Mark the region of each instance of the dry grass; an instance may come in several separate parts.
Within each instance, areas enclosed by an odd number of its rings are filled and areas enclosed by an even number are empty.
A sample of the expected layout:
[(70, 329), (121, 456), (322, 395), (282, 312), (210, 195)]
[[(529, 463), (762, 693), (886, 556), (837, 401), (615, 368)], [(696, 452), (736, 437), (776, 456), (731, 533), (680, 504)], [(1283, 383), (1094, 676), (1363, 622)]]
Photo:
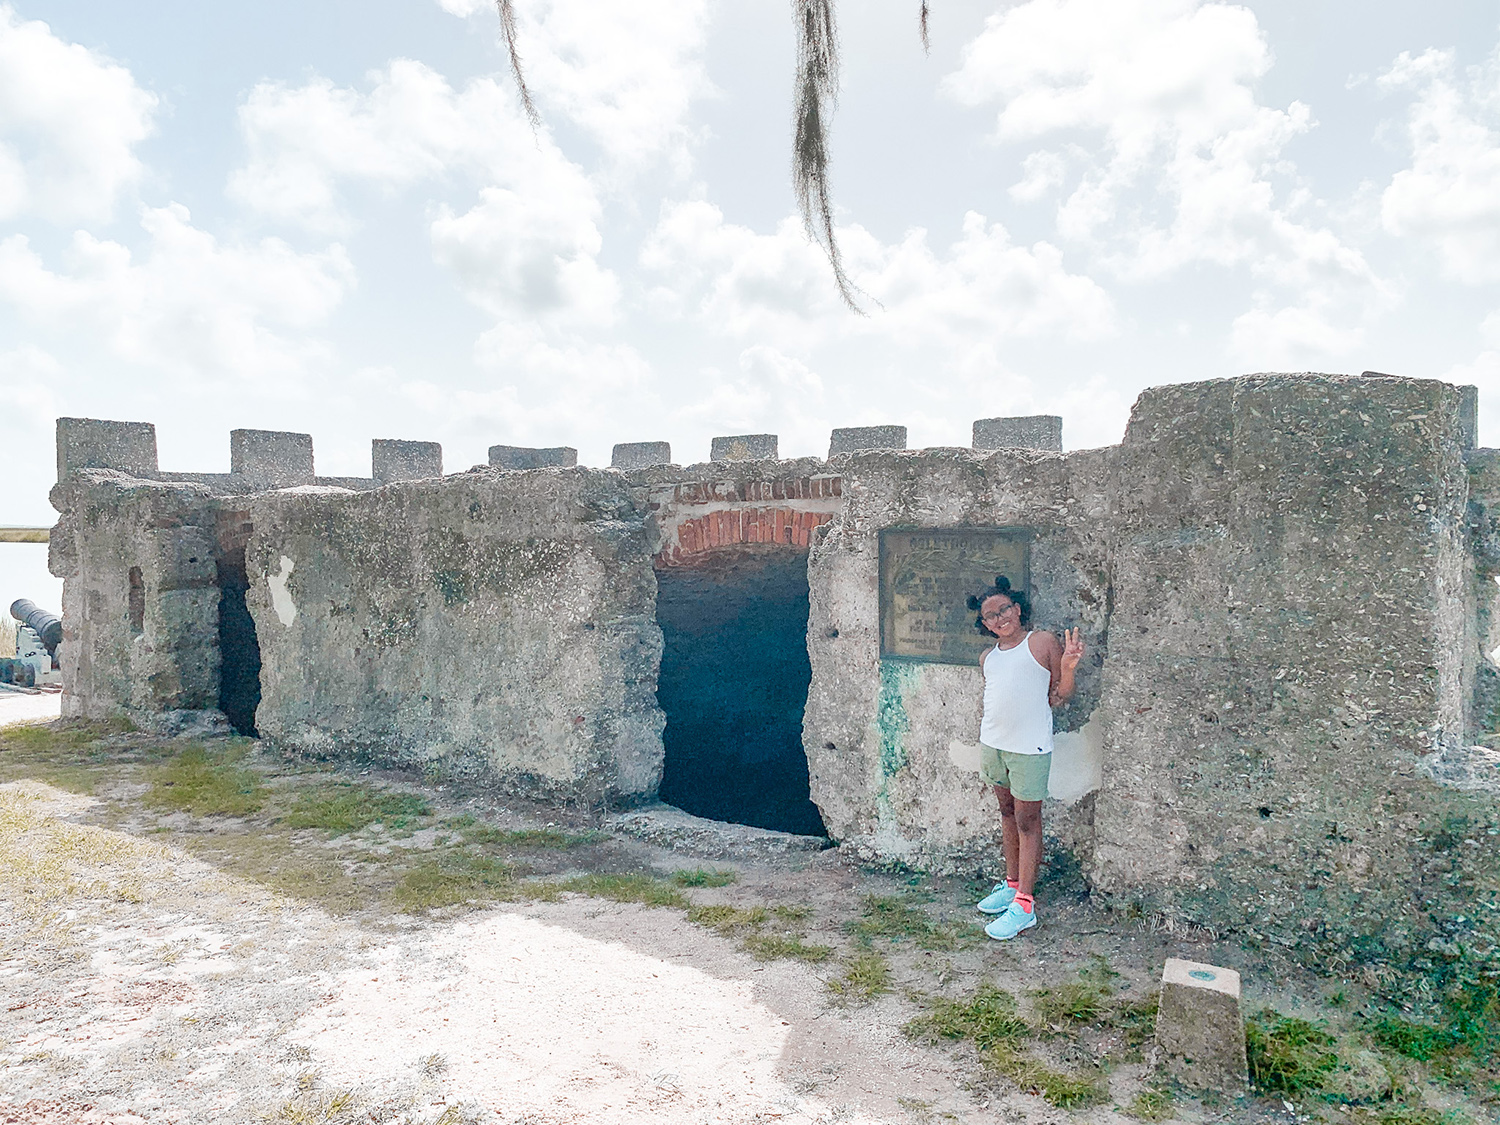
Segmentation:
[(525, 895), (511, 865), (487, 856), (474, 856), (459, 852), (445, 852), (421, 857), (403, 872), (392, 893), (392, 900), (402, 912), (408, 913), (463, 904), (513, 900)]
[(50, 919), (61, 906), (85, 899), (141, 901), (148, 869), (170, 859), (170, 853), (161, 846), (96, 827), (62, 822), (46, 810), (48, 792), (40, 786), (0, 791), (0, 894), (10, 901), (13, 916), (42, 921)]

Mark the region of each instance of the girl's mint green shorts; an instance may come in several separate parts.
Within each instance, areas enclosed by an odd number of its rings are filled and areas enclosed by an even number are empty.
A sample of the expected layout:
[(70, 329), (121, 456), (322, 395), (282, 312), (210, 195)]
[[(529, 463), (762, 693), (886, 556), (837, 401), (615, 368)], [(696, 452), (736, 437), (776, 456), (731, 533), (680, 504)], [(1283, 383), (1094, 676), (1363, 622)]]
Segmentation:
[(1039, 801), (1047, 798), (1052, 752), (1026, 754), (1003, 751), (981, 744), (980, 755), (980, 777), (985, 783), (1009, 789), (1013, 798), (1025, 801)]

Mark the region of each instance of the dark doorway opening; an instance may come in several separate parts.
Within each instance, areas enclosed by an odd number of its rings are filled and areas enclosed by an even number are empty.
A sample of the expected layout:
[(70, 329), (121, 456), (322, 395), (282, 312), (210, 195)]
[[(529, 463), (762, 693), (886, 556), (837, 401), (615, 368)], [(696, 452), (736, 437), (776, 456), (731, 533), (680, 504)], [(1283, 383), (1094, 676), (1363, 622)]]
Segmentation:
[(245, 548), (241, 546), (221, 554), (218, 561), (218, 585), (220, 590), (219, 635), (221, 658), (219, 707), (237, 733), (258, 738), (255, 716), (261, 695), (260, 683), (261, 655), (253, 619), (246, 605), (248, 585)]
[(697, 816), (812, 836), (826, 834), (818, 809), (810, 800), (807, 764), (802, 742), (802, 724), (811, 674), (806, 645), (808, 611), (807, 552), (769, 546), (712, 552), (691, 565), (658, 569), (657, 619), (663, 632), (664, 648), (658, 683), (658, 701), (666, 717), (662, 799)]

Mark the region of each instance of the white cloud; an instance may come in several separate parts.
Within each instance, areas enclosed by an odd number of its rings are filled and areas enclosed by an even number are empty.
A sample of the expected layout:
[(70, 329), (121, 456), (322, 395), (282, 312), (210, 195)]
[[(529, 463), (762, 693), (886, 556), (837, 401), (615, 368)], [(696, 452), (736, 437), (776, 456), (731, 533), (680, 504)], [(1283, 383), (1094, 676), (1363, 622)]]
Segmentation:
[(71, 335), (84, 332), (97, 334), (116, 357), (189, 379), (227, 375), (272, 382), (301, 374), (325, 355), (323, 346), (305, 334), (328, 317), (352, 281), (352, 271), (341, 248), (301, 255), (279, 239), (227, 246), (192, 224), (187, 209), (175, 204), (143, 212), (141, 221), (150, 248), (139, 261), (126, 246), (78, 231), (64, 255), (65, 269), (52, 271), (21, 234), (0, 241), (0, 298), (37, 325)]
[(866, 317), (851, 317), (841, 305), (820, 248), (809, 242), (798, 220), (790, 216), (769, 236), (725, 221), (719, 209), (702, 201), (669, 205), (642, 251), (642, 265), (664, 279), (651, 296), (661, 311), (693, 315), (727, 333), (767, 337), (779, 346), (804, 347), (835, 336), (862, 335), (882, 337), (907, 348), (936, 345), (952, 350), (992, 348), (999, 340), (1053, 335), (1075, 339), (1096, 339), (1115, 330), (1114, 310), (1108, 294), (1091, 279), (1067, 272), (1058, 249), (1042, 241), (1029, 248), (1012, 244), (1005, 229), (972, 212), (965, 216), (962, 235), (941, 257), (931, 249), (925, 230), (911, 230), (900, 243), (885, 245), (858, 225), (839, 229), (839, 237), (849, 275), (871, 299)]
[(709, 15), (708, 0), (657, 0), (643, 4), (623, 4), (615, 0), (537, 0), (518, 6), (522, 52), (528, 81), (549, 111), (560, 111), (598, 143), (611, 164), (633, 171), (666, 154), (679, 172), (687, 170), (694, 136), (687, 123), (694, 100), (713, 93), (702, 60)]
[(607, 327), (614, 319), (619, 286), (615, 276), (594, 259), (602, 247), (597, 202), (588, 191), (545, 198), (500, 188), (485, 188), (479, 204), (463, 215), (454, 215), (445, 208), (431, 224), (434, 259), (453, 271), (464, 294), (492, 315), (501, 319), (536, 317), (598, 328)]
[(496, 318), (542, 316), (551, 323), (607, 325), (613, 318), (618, 282), (596, 259), (602, 247), (598, 194), (582, 169), (565, 158), (546, 132), (536, 136), (520, 113), (510, 86), (491, 78), (476, 79), (457, 92), (438, 72), (412, 60), (397, 60), (373, 76), (367, 95), (321, 78), (297, 88), (266, 83), (254, 89), (240, 112), (251, 159), (231, 177), (230, 193), (262, 214), (332, 232), (352, 225), (343, 185), (364, 184), (389, 192), (423, 183), (430, 192), (452, 192), (454, 179), (478, 185), (478, 203), (460, 215), (447, 202), (431, 202), (430, 233), (435, 261), (453, 271), (463, 293)]
[[(688, 122), (693, 102), (714, 92), (702, 60), (710, 14), (708, 0), (657, 0), (643, 4), (622, 4), (614, 0), (532, 0), (517, 5), (518, 47), (529, 88), (545, 108), (544, 116), (559, 114), (580, 128), (598, 145), (616, 171), (635, 172), (665, 155), (678, 173), (686, 172), (695, 135)], [(482, 14), (500, 34), (495, 5), (490, 0), (437, 0), (444, 10), (463, 19)]]
[(1396, 173), (1381, 198), (1384, 229), (1398, 237), (1419, 239), (1435, 246), (1446, 272), (1459, 281), (1474, 284), (1500, 280), (1500, 51), (1498, 47), (1485, 64), (1458, 74), (1453, 51), (1429, 50), (1416, 57), (1404, 52), (1379, 82), (1384, 89), (1410, 89), (1416, 93), (1405, 124), (1413, 155), (1410, 166)]
[(345, 230), (352, 222), (341, 192), (345, 185), (363, 184), (389, 191), (424, 182), (444, 183), (459, 175), (494, 184), (535, 184), (535, 191), (546, 192), (560, 175), (581, 178), (546, 136), (536, 138), (517, 108), (513, 90), (492, 78), (475, 79), (456, 92), (443, 76), (421, 62), (397, 58), (383, 71), (371, 73), (368, 95), (320, 77), (300, 87), (265, 82), (252, 89), (238, 115), (250, 159), (229, 177), (230, 196), (268, 217), (323, 230)]
[(0, 221), (31, 214), (56, 222), (110, 219), (118, 196), (140, 179), (143, 169), (133, 150), (151, 131), (157, 97), (139, 88), (129, 70), (84, 47), (58, 39), (44, 22), (21, 20), (12, 7), (0, 3)]
[[(1058, 205), (1057, 228), (1064, 240), (1089, 249), (1100, 263), (1125, 280), (1162, 279), (1198, 262), (1247, 271), (1253, 281), (1252, 305), (1236, 338), (1279, 351), (1355, 347), (1370, 319), (1390, 306), (1393, 295), (1357, 250), (1308, 215), (1314, 205), (1284, 154), (1289, 143), (1314, 127), (1310, 109), (1297, 102), (1282, 110), (1258, 104), (1254, 86), (1271, 66), (1271, 54), (1253, 13), (1247, 7), (1194, 0), (1031, 0), (992, 15), (943, 86), (948, 95), (969, 106), (997, 104), (996, 140), (1016, 145), (1054, 136), (1065, 140), (1077, 180)], [(1040, 198), (1064, 180), (1063, 161), (1052, 151), (1037, 151), (1024, 158), (1024, 178), (1010, 190), (1021, 201)]]

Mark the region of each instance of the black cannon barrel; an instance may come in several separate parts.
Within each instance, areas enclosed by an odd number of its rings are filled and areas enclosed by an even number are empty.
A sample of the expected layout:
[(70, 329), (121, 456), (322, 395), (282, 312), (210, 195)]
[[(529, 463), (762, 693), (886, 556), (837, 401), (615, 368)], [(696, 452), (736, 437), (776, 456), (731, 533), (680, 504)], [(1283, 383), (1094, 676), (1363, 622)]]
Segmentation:
[(28, 599), (17, 599), (10, 607), (11, 616), (31, 628), (41, 640), (49, 655), (55, 656), (57, 647), (62, 639), (62, 623), (58, 617), (40, 608)]

